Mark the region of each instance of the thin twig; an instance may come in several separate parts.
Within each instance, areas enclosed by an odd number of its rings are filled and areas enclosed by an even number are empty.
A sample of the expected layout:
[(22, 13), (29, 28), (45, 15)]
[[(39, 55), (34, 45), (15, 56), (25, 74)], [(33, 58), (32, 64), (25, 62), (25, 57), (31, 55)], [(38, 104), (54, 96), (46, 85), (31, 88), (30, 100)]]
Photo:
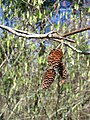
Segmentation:
[(59, 85), (60, 79), (60, 75), (56, 78), (58, 79), (57, 86), (57, 91), (58, 93), (56, 105), (56, 116), (58, 120), (58, 111), (57, 113), (59, 103), (60, 97), (60, 83)]
[[(57, 110), (58, 113), (61, 111), (67, 110), (68, 108), (72, 108), (72, 111), (79, 105), (83, 103), (83, 98), (82, 100), (83, 97), (82, 95), (82, 98), (79, 100), (69, 105), (65, 106), (64, 107)], [(50, 119), (54, 118), (52, 117), (56, 115), (56, 111), (52, 113), (49, 117)], [(89, 95), (86, 99), (85, 97), (85, 101), (90, 99), (90, 97)], [(66, 116), (68, 112), (69, 113), (68, 111), (66, 114)], [(63, 118), (61, 119), (63, 120)]]
[(70, 48), (78, 53), (86, 55), (89, 55), (90, 53), (90, 51), (86, 51), (86, 52), (79, 50), (73, 46), (67, 43), (63, 42), (64, 44)]
[(23, 100), (23, 98), (22, 98), (18, 101), (20, 102), (16, 102), (18, 103), (16, 104), (11, 112), (12, 113), (8, 116), (7, 120), (10, 120), (11, 117), (18, 106)]
[(1, 69), (3, 65), (4, 65), (7, 60), (6, 58), (0, 65), (0, 67)]
[(4, 47), (0, 41), (0, 45), (4, 53), (6, 59), (9, 63), (9, 59), (7, 55)]
[(63, 35), (61, 36), (64, 37), (69, 36), (74, 34), (82, 32), (88, 30), (90, 30), (90, 26), (86, 26), (88, 27), (83, 28), (70, 32)]
[(50, 119), (45, 106), (42, 101), (40, 97), (40, 100), (42, 104), (43, 108), (45, 112), (45, 116), (46, 115), (48, 120), (50, 120)]

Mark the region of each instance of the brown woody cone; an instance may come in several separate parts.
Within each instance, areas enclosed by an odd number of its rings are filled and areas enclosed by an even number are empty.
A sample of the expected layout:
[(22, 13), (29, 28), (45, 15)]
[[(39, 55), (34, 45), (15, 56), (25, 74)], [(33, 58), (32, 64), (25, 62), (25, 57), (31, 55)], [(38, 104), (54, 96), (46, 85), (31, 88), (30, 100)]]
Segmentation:
[(49, 69), (45, 72), (42, 84), (43, 89), (46, 88), (48, 88), (53, 82), (56, 74), (54, 70), (55, 69)]
[(54, 49), (56, 50), (51, 50), (51, 51), (48, 57), (48, 64), (49, 66), (53, 66), (53, 68), (57, 68), (60, 62), (62, 57), (63, 57), (63, 54), (62, 49)]
[(60, 76), (64, 79), (66, 79), (67, 75), (67, 72), (66, 67), (64, 63), (65, 62), (61, 62), (59, 65), (59, 72)]

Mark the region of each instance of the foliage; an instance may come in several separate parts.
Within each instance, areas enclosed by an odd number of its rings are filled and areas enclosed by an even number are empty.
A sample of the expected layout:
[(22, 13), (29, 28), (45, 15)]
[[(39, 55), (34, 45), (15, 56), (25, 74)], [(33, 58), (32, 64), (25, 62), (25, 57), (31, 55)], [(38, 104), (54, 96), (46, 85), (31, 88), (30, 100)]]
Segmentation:
[[(34, 119), (37, 120), (44, 120), (48, 119), (53, 120), (77, 120), (75, 119), (82, 120), (89, 120), (90, 118), (90, 60), (90, 55), (85, 55), (77, 53), (64, 45), (62, 47), (64, 54), (63, 60), (66, 64), (68, 75), (64, 84), (62, 83), (62, 79), (57, 75), (55, 78), (55, 80), (49, 89), (43, 90), (41, 87), (44, 72), (47, 67), (47, 60), (50, 50), (56, 48), (60, 43), (51, 40), (45, 41), (47, 40), (42, 41), (42, 39), (29, 39), (18, 37), (8, 32), (3, 30), (2, 35), (0, 38), (0, 119), (11, 120), (23, 120), (21, 119), (30, 120)], [(61, 3), (57, 0), (55, 4), (50, 2), (50, 6), (48, 8), (46, 3), (42, 0), (1, 0), (0, 3), (4, 14), (1, 18), (2, 24), (8, 25), (8, 26), (34, 33), (45, 33), (47, 25), (50, 24), (51, 26), (51, 30), (58, 30), (61, 34), (69, 32), (83, 26), (83, 27), (87, 26), (88, 22), (90, 18), (87, 14), (89, 14), (89, 8), (85, 9), (84, 7), (81, 12), (81, 16), (78, 16), (75, 12), (73, 15), (73, 9), (70, 18), (69, 25), (67, 20), (64, 24), (61, 24), (59, 20), (57, 24), (50, 23), (50, 17), (52, 17), (53, 13), (56, 15)], [(88, 42), (89, 36), (87, 31), (81, 33), (70, 36), (70, 38), (75, 39), (76, 43), (73, 43), (75, 47), (83, 51), (90, 50)], [(45, 50), (41, 56), (38, 55), (41, 49), (40, 44), (45, 44)], [(74, 7), (77, 12), (79, 8), (79, 5), (75, 3)], [(57, 7), (55, 10), (53, 7), (56, 3)]]

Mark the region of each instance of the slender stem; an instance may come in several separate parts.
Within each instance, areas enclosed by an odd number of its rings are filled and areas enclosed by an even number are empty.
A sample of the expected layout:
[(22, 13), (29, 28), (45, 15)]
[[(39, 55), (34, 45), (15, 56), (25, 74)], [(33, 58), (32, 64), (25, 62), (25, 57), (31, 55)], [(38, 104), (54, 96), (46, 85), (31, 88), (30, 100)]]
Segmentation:
[(58, 109), (60, 97), (60, 83), (59, 85), (60, 79), (60, 75), (58, 75), (58, 79), (57, 86), (57, 91), (58, 93), (56, 105), (56, 116), (58, 120), (58, 110), (57, 112)]
[(90, 30), (90, 26), (83, 28), (67, 33), (62, 35), (62, 37), (70, 36), (71, 35), (82, 32), (88, 30)]

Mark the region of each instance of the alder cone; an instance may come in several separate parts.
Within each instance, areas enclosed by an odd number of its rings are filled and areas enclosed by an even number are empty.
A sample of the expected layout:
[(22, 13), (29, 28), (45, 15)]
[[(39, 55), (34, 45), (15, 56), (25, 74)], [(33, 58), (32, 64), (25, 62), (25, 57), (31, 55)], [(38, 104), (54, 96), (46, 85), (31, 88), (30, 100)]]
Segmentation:
[(64, 79), (66, 79), (67, 75), (67, 72), (66, 67), (64, 63), (65, 62), (61, 62), (59, 65), (59, 72), (60, 76)]
[(46, 89), (53, 83), (56, 73), (54, 70), (55, 69), (49, 69), (45, 72), (42, 84), (42, 88), (44, 89), (45, 87)]
[(58, 68), (59, 63), (61, 62), (61, 57), (62, 59), (63, 55), (62, 49), (54, 49), (53, 51), (52, 49), (48, 57), (48, 64), (49, 66), (53, 66), (53, 68)]

